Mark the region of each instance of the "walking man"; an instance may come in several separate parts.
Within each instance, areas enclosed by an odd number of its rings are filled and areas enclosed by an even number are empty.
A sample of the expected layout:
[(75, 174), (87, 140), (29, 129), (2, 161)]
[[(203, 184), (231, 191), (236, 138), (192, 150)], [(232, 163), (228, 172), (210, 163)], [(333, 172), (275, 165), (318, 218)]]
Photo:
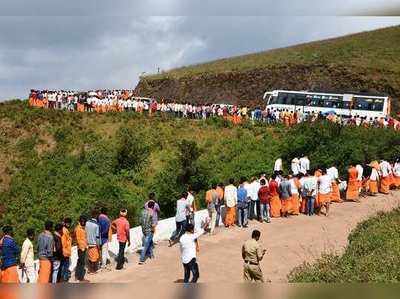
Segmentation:
[(218, 200), (218, 194), (216, 190), (217, 186), (218, 185), (214, 184), (211, 189), (206, 192), (205, 201), (206, 199), (207, 208), (210, 220), (211, 227), (210, 228), (210, 235), (214, 233), (214, 231), (216, 224), (217, 211), (216, 210), (216, 204)]
[(139, 264), (142, 265), (145, 261), (147, 257), (152, 258), (153, 258), (153, 235), (154, 231), (153, 212), (154, 207), (155, 203), (154, 201), (150, 201), (147, 205), (147, 208), (144, 208), (142, 213), (141, 220), (141, 225), (143, 236), (143, 247), (141, 252)]
[(82, 214), (79, 218), (79, 222), (75, 229), (74, 233), (77, 245), (78, 251), (78, 258), (76, 267), (75, 272), (75, 277), (77, 281), (82, 282), (88, 282), (88, 280), (85, 280), (85, 268), (87, 249), (87, 240), (85, 228), (87, 220), (87, 217), (83, 215)]
[(54, 249), (52, 265), (52, 277), (51, 282), (54, 284), (58, 282), (59, 282), (59, 273), (62, 257), (63, 259), (62, 241), (62, 237), (63, 225), (60, 223), (55, 225), (54, 234), (53, 233), (54, 241)]
[(45, 228), (43, 232), (39, 234), (37, 244), (38, 242), (38, 254), (40, 267), (39, 265), (39, 274), (38, 283), (49, 283), (51, 278), (52, 270), (52, 264), (51, 262), (53, 258), (54, 248), (54, 238), (52, 233), (53, 227), (53, 221), (45, 221)]
[(270, 203), (269, 192), (269, 188), (265, 179), (261, 179), (260, 183), (261, 187), (258, 192), (258, 196), (260, 201), (261, 211), (261, 219), (266, 222), (270, 224)]
[(242, 257), (244, 261), (244, 266), (243, 275), (244, 281), (264, 282), (263, 274), (259, 264), (263, 258), (266, 252), (266, 249), (262, 249), (260, 244), (258, 242), (260, 238), (261, 234), (257, 229), (252, 232), (252, 238), (246, 241), (242, 247)]
[(187, 219), (186, 217), (190, 207), (187, 201), (187, 197), (188, 193), (187, 192), (183, 192), (180, 199), (177, 200), (176, 211), (175, 222), (176, 220), (176, 229), (173, 233), (169, 240), (169, 245), (170, 247), (178, 242), (180, 237), (185, 233), (185, 231), (187, 223)]
[(238, 226), (241, 227), (246, 228), (248, 224), (247, 225), (248, 219), (247, 221), (248, 207), (248, 195), (247, 190), (244, 185), (247, 179), (243, 178), (240, 180), (240, 184), (237, 190), (237, 210)]
[(236, 217), (237, 191), (237, 188), (232, 184), (234, 184), (234, 180), (232, 177), (229, 181), (229, 185), (225, 187), (224, 196), (225, 203), (226, 207), (225, 226), (228, 227), (232, 227), (235, 225)]
[(63, 255), (61, 262), (60, 269), (60, 280), (63, 282), (68, 282), (70, 278), (71, 274), (69, 269), (70, 265), (70, 261), (72, 246), (72, 238), (69, 230), (71, 226), (72, 222), (71, 218), (66, 218), (64, 219), (63, 224), (63, 229), (61, 238)]
[(193, 224), (188, 224), (186, 227), (186, 232), (181, 236), (180, 241), (181, 260), (184, 268), (184, 283), (189, 283), (190, 275), (192, 272), (192, 278), (190, 281), (192, 283), (196, 283), (199, 278), (199, 269), (196, 258), (197, 256), (197, 247), (196, 242), (199, 237), (204, 234), (204, 229), (207, 224), (203, 223), (201, 229), (195, 233)]
[(10, 226), (4, 226), (2, 230), (4, 235), (0, 242), (0, 250), (1, 254), (0, 259), (1, 268), (0, 277), (0, 283), (19, 283), (19, 280), (17, 270), (17, 263), (20, 250), (18, 246), (13, 237), (13, 228)]
[(120, 270), (124, 268), (123, 267), (125, 260), (125, 249), (126, 245), (130, 246), (130, 225), (127, 219), (126, 220), (127, 214), (127, 210), (123, 208), (120, 212), (120, 217), (117, 219), (112, 223), (112, 227), (113, 231), (116, 231), (117, 235), (117, 239), (119, 243), (119, 250), (117, 260), (116, 270)]
[(22, 282), (25, 283), (35, 283), (37, 279), (37, 277), (34, 265), (34, 248), (32, 242), (34, 239), (34, 230), (32, 229), (28, 229), (26, 235), (27, 236), (24, 242), (23, 243), (21, 251), (20, 263), (20, 267), (22, 270)]
[(97, 272), (98, 268), (98, 264), (100, 257), (99, 246), (100, 248), (100, 230), (97, 219), (98, 215), (97, 210), (91, 210), (91, 218), (86, 224), (85, 228), (87, 240), (88, 248), (88, 274), (93, 274)]
[(223, 183), (219, 183), (216, 189), (216, 190), (218, 194), (218, 199), (216, 205), (216, 226), (218, 227), (220, 224), (220, 220), (222, 220), (221, 213), (221, 206), (223, 205), (224, 201), (224, 187)]
[(111, 222), (108, 216), (107, 215), (107, 210), (104, 206), (103, 208), (102, 206), (100, 214), (98, 218), (98, 222), (100, 230), (100, 235), (101, 257), (101, 268), (103, 269), (112, 270), (109, 268), (107, 268), (107, 266), (110, 262), (110, 258), (109, 254), (108, 245), (110, 240), (111, 234)]

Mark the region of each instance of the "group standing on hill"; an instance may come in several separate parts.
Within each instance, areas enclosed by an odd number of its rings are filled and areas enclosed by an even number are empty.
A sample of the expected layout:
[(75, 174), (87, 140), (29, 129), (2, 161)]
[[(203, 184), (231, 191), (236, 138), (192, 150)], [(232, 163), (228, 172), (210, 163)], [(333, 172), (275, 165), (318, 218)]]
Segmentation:
[(323, 119), (342, 125), (346, 125), (368, 127), (389, 127), (400, 131), (400, 122), (391, 117), (381, 118), (369, 118), (356, 115), (349, 117), (343, 117), (332, 113), (326, 114), (316, 111), (304, 112), (299, 108), (293, 110), (287, 109), (273, 109), (256, 107), (252, 109), (246, 106), (241, 107), (237, 105), (219, 104), (208, 103), (204, 104), (182, 103), (174, 100), (156, 99), (145, 98), (136, 96), (134, 90), (95, 90), (83, 92), (69, 91), (31, 90), (29, 97), (29, 105), (33, 107), (83, 112), (95, 112), (99, 113), (133, 111), (141, 114), (146, 112), (150, 116), (158, 114), (165, 115), (167, 114), (176, 117), (194, 119), (206, 119), (212, 117), (219, 117), (231, 121), (235, 124), (239, 124), (248, 119), (263, 122), (269, 124), (275, 124), (280, 123), (286, 126), (290, 126), (307, 121), (313, 122)]
[[(195, 230), (195, 212), (197, 208), (193, 190), (189, 187), (176, 202), (176, 229), (170, 239), (170, 246), (180, 242), (181, 258), (184, 270), (184, 282), (197, 282), (200, 275), (195, 255), (199, 250), (198, 238), (206, 232), (211, 235), (215, 234), (215, 227), (220, 225), (221, 220), (227, 229), (235, 226), (246, 228), (250, 220), (271, 223), (273, 218), (286, 217), (302, 214), (310, 216), (323, 214), (328, 217), (331, 203), (341, 203), (345, 200), (359, 202), (361, 197), (368, 195), (389, 194), (391, 189), (400, 188), (400, 160), (393, 163), (384, 160), (372, 162), (368, 164), (349, 164), (347, 181), (340, 179), (338, 170), (334, 165), (329, 168), (317, 167), (311, 171), (310, 161), (306, 155), (299, 159), (295, 158), (290, 161), (290, 172), (284, 173), (282, 159), (277, 159), (274, 164), (274, 173), (268, 177), (265, 173), (250, 179), (242, 177), (238, 183), (232, 177), (226, 187), (223, 183), (213, 185), (205, 194), (205, 203), (209, 216), (199, 230)], [(127, 219), (127, 209), (121, 209), (118, 219), (111, 221), (105, 208), (93, 210), (89, 218), (84, 215), (80, 216), (74, 229), (72, 231), (72, 219), (67, 217), (55, 225), (52, 221), (46, 221), (34, 248), (35, 233), (34, 229), (28, 229), (21, 250), (14, 239), (12, 226), (5, 225), (2, 230), (3, 235), (0, 241), (0, 281), (6, 283), (31, 282), (48, 283), (69, 282), (71, 275), (71, 257), (73, 243), (77, 246), (77, 263), (75, 269), (75, 281), (86, 282), (86, 274), (94, 274), (101, 270), (109, 272), (111, 263), (109, 252), (109, 243), (114, 232), (119, 245), (119, 250), (116, 260), (116, 270), (124, 269), (125, 257), (125, 248), (130, 246), (130, 225)], [(140, 220), (143, 236), (143, 246), (139, 260), (141, 266), (149, 258), (154, 258), (153, 247), (153, 237), (157, 227), (160, 211), (154, 193), (150, 193), (148, 201), (144, 205)], [(264, 281), (259, 263), (265, 253), (258, 243), (261, 233), (254, 231), (251, 239), (243, 245), (244, 280)], [(40, 262), (35, 262), (35, 252)], [(22, 271), (18, 275), (18, 265)]]

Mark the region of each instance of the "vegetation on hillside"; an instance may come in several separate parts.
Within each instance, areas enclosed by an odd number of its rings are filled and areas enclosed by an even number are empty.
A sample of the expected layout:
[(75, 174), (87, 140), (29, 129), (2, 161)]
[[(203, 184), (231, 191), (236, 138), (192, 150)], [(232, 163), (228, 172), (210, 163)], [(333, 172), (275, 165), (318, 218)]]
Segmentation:
[(29, 226), (40, 230), (45, 219), (60, 221), (65, 215), (76, 219), (82, 213), (89, 213), (93, 207), (107, 206), (113, 218), (121, 207), (128, 207), (130, 223), (136, 224), (138, 213), (150, 192), (155, 192), (161, 207), (163, 217), (173, 216), (175, 208), (175, 200), (190, 184), (195, 189), (198, 205), (203, 206), (204, 193), (213, 182), (225, 182), (230, 178), (250, 177), (264, 172), (271, 173), (275, 158), (282, 157), (287, 164), (293, 157), (308, 153), (313, 167), (337, 165), (344, 177), (348, 163), (368, 161), (379, 158), (392, 159), (400, 155), (400, 135), (391, 129), (373, 129), (342, 127), (328, 123), (303, 124), (289, 129), (280, 126), (271, 127), (258, 123), (246, 122), (239, 126), (233, 126), (230, 122), (219, 119), (209, 119), (205, 121), (177, 119), (159, 116), (151, 117), (130, 113), (109, 113), (105, 114), (52, 111), (29, 108), (26, 101), (15, 101), (0, 104), (0, 143), (2, 149), (0, 153), (0, 225), (9, 224), (14, 226), (20, 241)]
[(400, 232), (399, 228), (400, 222), (400, 209), (387, 213), (382, 213), (359, 224), (349, 237), (349, 244), (342, 256), (331, 254), (325, 255), (313, 264), (305, 264), (293, 270), (289, 277), (290, 282), (301, 283), (355, 283), (366, 282), (381, 283), (400, 282)]
[(359, 69), (373, 69), (396, 73), (400, 73), (400, 63), (397, 62), (400, 55), (400, 48), (397, 46), (400, 42), (400, 25), (388, 28), (380, 29), (372, 31), (359, 33), (331, 39), (303, 44), (295, 46), (228, 58), (174, 69), (160, 74), (150, 75), (144, 78), (149, 79), (193, 77), (198, 75), (214, 73), (220, 73), (252, 70), (262, 68), (267, 68), (272, 66), (299, 65), (330, 64), (345, 65), (350, 68)]

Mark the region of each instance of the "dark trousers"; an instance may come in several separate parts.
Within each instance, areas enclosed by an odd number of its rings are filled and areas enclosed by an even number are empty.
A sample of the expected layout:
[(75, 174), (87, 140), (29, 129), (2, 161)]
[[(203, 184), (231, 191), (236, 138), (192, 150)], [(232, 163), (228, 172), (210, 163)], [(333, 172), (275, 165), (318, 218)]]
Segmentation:
[(75, 273), (76, 280), (80, 281), (84, 280), (84, 277), (86, 272), (85, 268), (86, 258), (86, 250), (82, 251), (83, 250), (78, 249), (78, 257), (77, 264), (76, 268)]
[(68, 282), (71, 276), (70, 269), (69, 271), (70, 263), (70, 258), (68, 257), (63, 257), (63, 259), (61, 260), (59, 276), (60, 276), (60, 281), (63, 282)]
[(175, 243), (175, 242), (179, 241), (180, 237), (184, 234), (186, 229), (186, 225), (187, 221), (185, 219), (184, 221), (178, 222), (176, 222), (176, 230), (175, 230), (170, 238), (170, 241)]
[(190, 278), (190, 273), (192, 273), (192, 280), (189, 282), (194, 283), (196, 283), (199, 278), (199, 268), (195, 257), (189, 263), (185, 264), (183, 264), (184, 270), (184, 283), (188, 283)]
[(254, 220), (252, 219), (256, 219), (260, 220), (261, 219), (260, 214), (260, 202), (259, 200), (255, 201), (256, 200), (251, 200), (250, 205), (250, 212), (249, 219)]
[(220, 222), (221, 216), (221, 204), (217, 204), (215, 205), (216, 213), (216, 227), (218, 227)]
[(121, 270), (123, 267), (125, 261), (125, 257), (124, 254), (125, 250), (126, 242), (119, 242), (119, 250), (117, 258), (117, 263), (116, 268), (117, 270)]

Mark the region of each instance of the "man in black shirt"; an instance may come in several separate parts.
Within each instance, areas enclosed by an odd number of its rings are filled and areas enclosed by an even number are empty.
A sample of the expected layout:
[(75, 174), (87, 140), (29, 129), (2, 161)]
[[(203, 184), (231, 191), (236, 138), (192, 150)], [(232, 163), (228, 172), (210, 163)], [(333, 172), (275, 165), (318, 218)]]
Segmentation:
[(54, 249), (52, 265), (52, 283), (56, 283), (60, 281), (60, 277), (59, 272), (61, 261), (63, 258), (63, 254), (61, 237), (63, 233), (63, 226), (61, 223), (57, 224), (56, 223), (54, 234)]

